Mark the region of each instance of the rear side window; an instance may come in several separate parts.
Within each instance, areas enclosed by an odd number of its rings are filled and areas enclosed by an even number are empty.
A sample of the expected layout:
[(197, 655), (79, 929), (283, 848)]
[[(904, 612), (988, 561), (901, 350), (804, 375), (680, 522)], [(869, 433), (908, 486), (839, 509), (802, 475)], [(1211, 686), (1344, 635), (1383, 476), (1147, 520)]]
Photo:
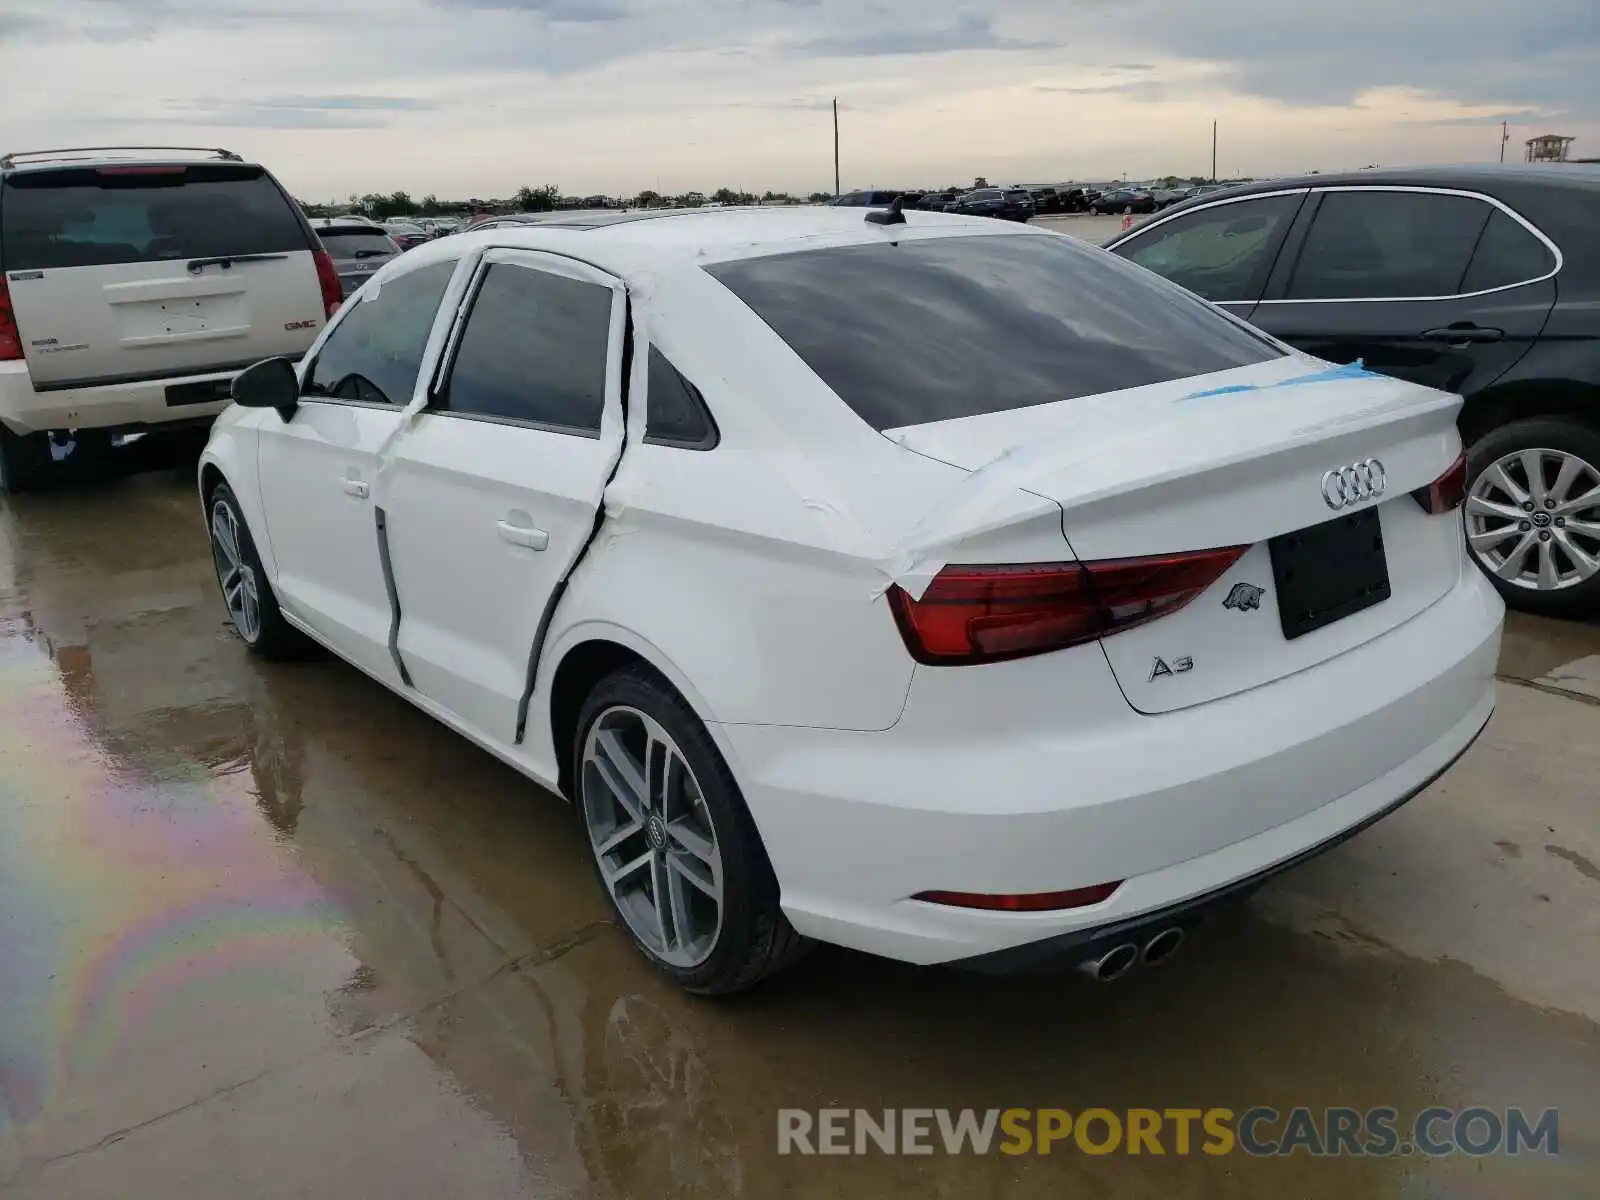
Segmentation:
[(89, 168), (15, 174), (7, 179), (0, 201), (0, 255), (8, 269), (57, 269), (249, 254), (285, 253), (310, 249), (308, 239), (290, 201), (259, 166), (193, 164), (173, 167)]
[(1461, 285), (1461, 292), (1470, 293), (1517, 284), (1541, 278), (1555, 268), (1555, 260), (1548, 247), (1522, 224), (1502, 211), (1496, 210), (1485, 229)]
[(400, 406), (409, 404), (438, 307), (456, 266), (453, 261), (430, 265), (383, 281), (377, 292), (368, 292), (343, 315), (322, 346), (305, 385), (304, 395)]
[(652, 346), (649, 353), (646, 403), (647, 419), (645, 441), (653, 443), (702, 450), (713, 449), (719, 440), (717, 429), (701, 394), (656, 347)]
[(317, 230), (318, 236), (332, 257), (344, 259), (373, 257), (395, 254), (398, 249), (382, 231), (348, 227)]
[(440, 411), (524, 422), (558, 431), (598, 435), (603, 413), (613, 297), (611, 289), (593, 283), (518, 265), (497, 263), (490, 266), (474, 299), (444, 393), (434, 405)]
[(1026, 407), (1210, 373), (1281, 357), (1275, 344), (1210, 308), (1205, 302), (1108, 254), (1063, 237), (989, 235), (923, 239), (738, 260), (706, 268), (769, 324), (858, 415), (880, 430)]
[(1172, 218), (1116, 245), (1114, 252), (1216, 303), (1250, 301), (1260, 296), (1288, 223), (1292, 221), (1302, 202), (1300, 194), (1260, 198), (1223, 205)]
[(1474, 198), (1442, 194), (1371, 191), (1332, 192), (1325, 194), (1307, 236), (1287, 292), (1287, 299), (1393, 299), (1457, 295), (1480, 237), (1494, 208)]

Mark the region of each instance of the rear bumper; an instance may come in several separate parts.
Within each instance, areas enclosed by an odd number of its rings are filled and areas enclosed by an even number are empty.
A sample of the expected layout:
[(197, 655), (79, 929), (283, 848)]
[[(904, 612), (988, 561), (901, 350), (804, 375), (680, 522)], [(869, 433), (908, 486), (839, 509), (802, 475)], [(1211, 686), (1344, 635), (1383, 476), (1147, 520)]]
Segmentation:
[(199, 419), (209, 419), (228, 406), (228, 400), (195, 404), (167, 405), (166, 389), (172, 385), (231, 379), (238, 371), (228, 371), (181, 375), (153, 380), (35, 392), (25, 361), (0, 363), (0, 422), (17, 434), (70, 429), (112, 429), (132, 432), (171, 425), (194, 424)]
[(1390, 804), (1315, 846), (1266, 868), (1167, 907), (1109, 924), (1074, 931), (1008, 949), (954, 961), (951, 965), (988, 974), (1003, 975), (1077, 964), (1098, 958), (1117, 947), (1129, 943), (1142, 948), (1156, 934), (1174, 927), (1188, 932), (1221, 908), (1243, 901), (1269, 881), (1340, 846), (1400, 808), (1439, 779), (1464, 755), (1487, 725), (1487, 716), (1472, 737), (1444, 766)]
[[(1311, 669), (1224, 699), (1153, 717), (1134, 713), (1116, 690), (1103, 655), (1071, 651), (982, 668), (983, 680), (959, 678), (955, 670), (919, 669), (900, 724), (882, 734), (730, 725), (719, 730), (781, 885), (784, 911), (799, 931), (822, 940), (918, 964), (973, 960), (1041, 942), (1047, 958), (1064, 947), (1096, 945), (1106, 930), (1187, 910), (1288, 866), (1389, 812), (1445, 770), (1474, 741), (1492, 712), (1503, 605), (1485, 579), (1465, 561), (1457, 585), (1432, 606), (1378, 638)], [(1108, 901), (1080, 909), (1025, 914), (964, 909), (911, 899), (924, 890), (1014, 895), (1055, 891), (1124, 880)]]

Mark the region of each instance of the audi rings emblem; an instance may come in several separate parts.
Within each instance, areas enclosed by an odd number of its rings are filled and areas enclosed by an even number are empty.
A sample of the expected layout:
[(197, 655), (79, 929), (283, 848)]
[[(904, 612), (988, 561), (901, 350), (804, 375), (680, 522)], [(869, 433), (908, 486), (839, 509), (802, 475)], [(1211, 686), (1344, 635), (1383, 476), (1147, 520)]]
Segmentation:
[(1386, 474), (1382, 463), (1373, 457), (1354, 464), (1326, 472), (1322, 478), (1321, 488), (1323, 497), (1329, 508), (1336, 511), (1381, 496), (1386, 489)]

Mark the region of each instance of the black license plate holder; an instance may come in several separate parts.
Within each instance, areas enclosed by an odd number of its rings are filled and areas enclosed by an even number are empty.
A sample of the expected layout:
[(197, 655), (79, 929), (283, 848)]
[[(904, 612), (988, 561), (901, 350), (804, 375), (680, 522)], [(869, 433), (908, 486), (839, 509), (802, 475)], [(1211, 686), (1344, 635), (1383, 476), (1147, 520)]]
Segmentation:
[(1385, 601), (1392, 595), (1378, 507), (1374, 506), (1324, 523), (1273, 538), (1269, 541), (1282, 631), (1286, 639), (1293, 640)]
[(165, 404), (170, 407), (176, 407), (230, 401), (232, 379), (221, 379), (170, 385), (165, 390)]

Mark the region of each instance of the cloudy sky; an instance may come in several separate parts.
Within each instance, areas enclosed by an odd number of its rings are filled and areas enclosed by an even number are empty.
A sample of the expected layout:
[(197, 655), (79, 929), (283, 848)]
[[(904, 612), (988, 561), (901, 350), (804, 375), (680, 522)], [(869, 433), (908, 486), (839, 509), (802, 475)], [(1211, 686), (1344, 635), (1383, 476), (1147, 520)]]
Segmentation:
[(1346, 0), (1300, 4), (1290, 0), (408, 0), (0, 0), (0, 149), (154, 140), (227, 145), (268, 163), (302, 199), (399, 188), (449, 197), (505, 195), (521, 184), (553, 183), (570, 193), (703, 188), (832, 190), (830, 98), (840, 97), (844, 186), (943, 184), (985, 175), (996, 180), (1045, 181), (1210, 173), (1211, 120), (1219, 120), (1222, 175), (1496, 158), (1502, 120), (1512, 123), (1511, 158), (1535, 132), (1576, 134), (1578, 154), (1600, 157), (1600, 19), (1594, 0)]

